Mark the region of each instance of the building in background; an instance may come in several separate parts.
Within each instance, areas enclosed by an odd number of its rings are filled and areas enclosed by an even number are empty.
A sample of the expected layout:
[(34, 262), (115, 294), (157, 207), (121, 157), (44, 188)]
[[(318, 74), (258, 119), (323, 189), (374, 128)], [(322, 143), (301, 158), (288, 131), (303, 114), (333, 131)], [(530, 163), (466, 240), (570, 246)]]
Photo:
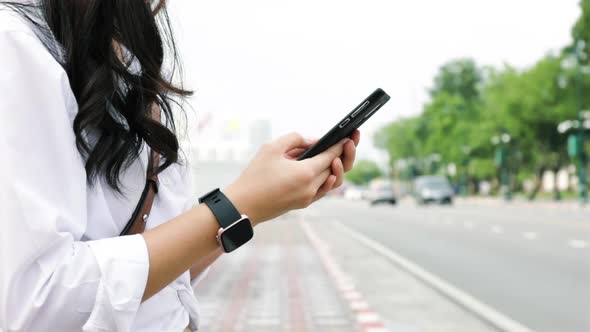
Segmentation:
[(191, 135), (189, 149), (193, 175), (193, 184), (197, 195), (205, 193), (216, 187), (224, 188), (237, 178), (242, 170), (260, 146), (271, 139), (272, 129), (269, 119), (245, 117), (239, 115), (215, 114), (213, 115), (205, 115), (201, 118), (206, 122), (198, 126)]
[(252, 153), (256, 152), (259, 147), (263, 144), (270, 141), (272, 138), (272, 127), (270, 121), (267, 119), (255, 119), (250, 123), (249, 130), (249, 138), (250, 150)]

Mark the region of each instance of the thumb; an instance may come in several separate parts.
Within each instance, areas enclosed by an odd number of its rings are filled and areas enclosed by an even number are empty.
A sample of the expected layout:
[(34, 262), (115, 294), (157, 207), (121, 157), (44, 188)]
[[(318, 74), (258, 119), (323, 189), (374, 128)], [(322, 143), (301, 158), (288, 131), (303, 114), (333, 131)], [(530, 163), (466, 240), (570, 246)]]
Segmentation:
[(296, 133), (291, 133), (278, 138), (275, 145), (281, 152), (285, 153), (294, 149), (299, 148), (304, 148), (308, 142), (300, 134)]
[(343, 146), (346, 142), (350, 140), (349, 138), (345, 138), (340, 141), (329, 148), (325, 151), (319, 154), (312, 158), (307, 159), (307, 162), (311, 164), (314, 169), (319, 172), (329, 167), (334, 159), (338, 157), (342, 154), (343, 150)]

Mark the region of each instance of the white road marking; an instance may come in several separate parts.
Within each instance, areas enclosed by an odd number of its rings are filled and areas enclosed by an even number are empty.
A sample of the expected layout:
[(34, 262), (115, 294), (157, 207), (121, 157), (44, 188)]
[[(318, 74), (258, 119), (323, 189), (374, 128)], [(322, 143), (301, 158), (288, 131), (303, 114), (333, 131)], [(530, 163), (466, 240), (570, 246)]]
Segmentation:
[(400, 255), (389, 248), (357, 231), (350, 228), (339, 222), (335, 221), (333, 224), (335, 228), (339, 229), (361, 243), (390, 260), (431, 287), (437, 290), (481, 318), (504, 332), (534, 332), (531, 329), (501, 313), (454, 286), (431, 273), (422, 267)]
[(538, 234), (535, 232), (524, 232), (523, 235), (524, 238), (528, 240), (534, 240), (538, 238)]
[(500, 234), (504, 231), (502, 227), (496, 225), (491, 228), (491, 231), (496, 234)]
[(573, 248), (578, 249), (582, 249), (588, 247), (588, 242), (581, 240), (580, 240), (573, 239), (568, 241), (568, 245)]

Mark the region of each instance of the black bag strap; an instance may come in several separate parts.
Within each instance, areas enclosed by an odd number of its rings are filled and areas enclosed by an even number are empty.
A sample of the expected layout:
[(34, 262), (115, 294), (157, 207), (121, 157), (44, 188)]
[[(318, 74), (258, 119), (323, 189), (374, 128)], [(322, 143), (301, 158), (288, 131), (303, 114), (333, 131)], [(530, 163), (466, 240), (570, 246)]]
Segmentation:
[[(146, 183), (137, 205), (130, 219), (121, 233), (120, 236), (127, 235), (139, 234), (144, 231), (148, 218), (150, 214), (154, 199), (158, 191), (159, 182), (157, 170), (159, 166), (160, 156), (157, 152), (151, 149), (150, 157), (148, 163), (146, 178)], [(152, 108), (154, 119), (160, 123), (160, 109), (157, 105)]]

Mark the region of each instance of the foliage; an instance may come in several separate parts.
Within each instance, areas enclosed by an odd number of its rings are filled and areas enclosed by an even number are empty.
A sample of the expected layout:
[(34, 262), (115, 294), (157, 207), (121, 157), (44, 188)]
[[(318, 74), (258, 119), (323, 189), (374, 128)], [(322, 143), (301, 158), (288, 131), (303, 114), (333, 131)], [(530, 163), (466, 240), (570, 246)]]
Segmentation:
[(434, 88), (430, 91), (432, 100), (424, 108), (424, 112), (419, 116), (400, 120), (383, 127), (375, 136), (376, 147), (388, 150), (392, 161), (411, 158), (412, 167), (417, 166), (421, 169), (414, 173), (428, 173), (432, 171), (431, 165), (433, 156), (438, 155), (444, 162), (464, 165), (468, 158), (490, 152), (488, 147), (482, 143), (490, 141), (485, 130), (475, 125), (481, 123), (481, 90), (483, 71), (471, 59), (458, 59), (442, 66), (434, 81)]
[(531, 69), (519, 72), (512, 68), (507, 68), (492, 75), (484, 91), (484, 98), (483, 109), (486, 116), (486, 122), (491, 123), (493, 128), (497, 132), (508, 132), (512, 137), (512, 153), (520, 152), (523, 162), (518, 166), (531, 170), (536, 165), (543, 164), (553, 167), (561, 164), (567, 158), (564, 147), (566, 136), (557, 132), (557, 126), (559, 122), (577, 117), (576, 101), (573, 87), (562, 83), (567, 79), (561, 68), (562, 58), (549, 55), (540, 61)]
[(471, 103), (478, 99), (479, 95), (478, 86), (482, 80), (482, 75), (480, 70), (472, 59), (459, 59), (450, 62), (442, 66), (434, 79), (434, 87), (430, 93), (433, 98), (441, 94), (446, 94), (459, 97), (464, 100)]
[(377, 147), (388, 151), (392, 160), (402, 159), (418, 155), (420, 152), (420, 141), (417, 140), (418, 136), (417, 130), (418, 118), (413, 117), (400, 120), (392, 123), (382, 128), (375, 134), (374, 141)]
[(586, 55), (585, 64), (590, 64), (590, 0), (583, 0), (579, 3), (582, 10), (582, 14), (574, 26), (572, 30), (572, 36), (574, 40), (574, 46), (578, 41), (582, 40), (585, 42), (585, 46), (584, 51)]
[[(467, 174), (473, 180), (495, 178), (499, 173), (493, 157), (497, 147), (492, 144), (491, 137), (509, 133), (511, 140), (505, 145), (507, 166), (515, 174), (516, 186), (523, 180), (538, 175), (540, 170), (559, 168), (570, 162), (566, 147), (567, 135), (557, 132), (557, 126), (560, 122), (577, 118), (579, 110), (590, 109), (590, 99), (586, 91), (590, 90), (590, 0), (581, 0), (582, 13), (572, 30), (573, 44), (566, 47), (559, 53), (546, 55), (530, 68), (519, 70), (507, 65), (501, 68), (482, 68), (470, 59), (459, 59), (443, 64), (434, 78), (429, 102), (425, 104), (421, 114), (390, 123), (377, 132), (374, 138), (376, 147), (388, 151), (394, 173), (401, 179), (407, 179), (421, 173), (433, 172), (432, 156), (440, 156), (440, 165), (454, 165), (458, 175)], [(583, 53), (575, 54), (578, 45), (584, 45)], [(576, 57), (583, 63), (577, 64)]]
[(470, 161), (468, 167), (468, 172), (473, 178), (483, 180), (490, 180), (495, 177), (497, 172), (496, 170), (496, 166), (493, 161), (489, 158), (476, 158), (471, 160)]
[(360, 160), (355, 163), (354, 168), (345, 175), (345, 179), (357, 185), (361, 185), (368, 184), (372, 180), (379, 177), (383, 174), (375, 162), (366, 160)]

